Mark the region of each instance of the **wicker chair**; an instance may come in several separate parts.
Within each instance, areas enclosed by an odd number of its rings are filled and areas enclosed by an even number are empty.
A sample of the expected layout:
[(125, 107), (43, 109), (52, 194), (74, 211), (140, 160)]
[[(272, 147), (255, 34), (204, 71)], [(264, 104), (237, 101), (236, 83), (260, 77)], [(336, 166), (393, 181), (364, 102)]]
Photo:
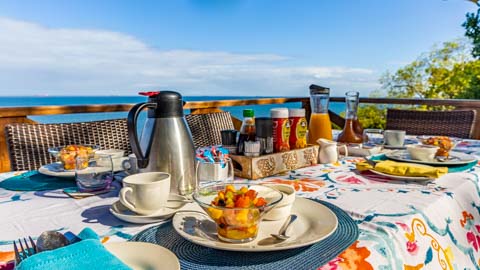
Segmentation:
[(192, 114), (186, 115), (186, 120), (192, 134), (194, 144), (195, 148), (211, 145), (216, 145), (221, 144), (221, 130), (230, 130), (234, 129), (234, 127), (231, 116), (230, 112), (219, 112), (221, 113), (199, 114)]
[(464, 138), (471, 138), (475, 125), (476, 110), (470, 110), (438, 111), (418, 111), (410, 110), (388, 109), (387, 112), (386, 129), (405, 130), (407, 134), (418, 135), (440, 135)]
[(11, 163), (12, 170), (34, 170), (45, 164), (55, 162), (55, 160), (48, 152), (48, 148), (58, 146), (72, 144), (91, 144), (100, 146), (101, 149), (122, 149), (131, 154), (131, 150), (127, 130), (127, 123), (126, 119), (119, 119), (115, 120), (110, 120), (89, 122), (54, 124), (11, 124), (6, 126), (6, 136)]

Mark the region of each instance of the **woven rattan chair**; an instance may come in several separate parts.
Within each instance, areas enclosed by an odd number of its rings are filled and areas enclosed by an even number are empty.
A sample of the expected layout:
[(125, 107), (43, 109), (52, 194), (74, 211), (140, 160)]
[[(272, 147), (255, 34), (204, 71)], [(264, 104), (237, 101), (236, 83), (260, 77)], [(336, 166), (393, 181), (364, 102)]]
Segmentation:
[(474, 129), (476, 113), (476, 110), (433, 111), (420, 111), (410, 110), (388, 109), (387, 112), (386, 129), (405, 130), (407, 134), (416, 135), (440, 135), (457, 137), (462, 138), (471, 138)]
[(51, 147), (73, 144), (88, 144), (97, 145), (102, 149), (121, 149), (129, 153), (131, 152), (127, 130), (127, 123), (126, 119), (111, 120), (75, 123), (51, 124), (13, 124), (7, 125), (5, 130), (11, 163), (12, 170), (34, 170), (43, 165), (55, 162), (55, 160), (48, 152), (48, 148)]
[(219, 112), (221, 113), (199, 114), (192, 114), (186, 115), (186, 120), (192, 134), (194, 144), (195, 148), (212, 145), (216, 145), (221, 144), (221, 130), (230, 130), (234, 129), (234, 127), (231, 116), (230, 112)]

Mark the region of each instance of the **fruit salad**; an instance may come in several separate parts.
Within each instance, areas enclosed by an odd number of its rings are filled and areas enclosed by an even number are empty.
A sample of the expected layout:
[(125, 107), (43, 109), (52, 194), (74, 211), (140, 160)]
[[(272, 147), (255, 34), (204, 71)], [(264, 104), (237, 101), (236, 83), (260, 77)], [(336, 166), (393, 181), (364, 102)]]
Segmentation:
[(449, 151), (454, 147), (454, 144), (450, 137), (444, 136), (437, 136), (435, 137), (430, 137), (422, 141), (423, 143), (424, 144), (438, 146), (439, 148), (437, 151), (436, 156), (447, 156), (449, 155)]
[(213, 207), (209, 207), (207, 210), (209, 214), (216, 223), (218, 232), (220, 239), (224, 238), (238, 240), (255, 238), (258, 232), (258, 227), (261, 214), (268, 202), (262, 197), (257, 197), (257, 192), (244, 186), (237, 190), (233, 185), (227, 185), (225, 189), (220, 191), (211, 203)]
[[(72, 170), (76, 168), (76, 158), (79, 157), (85, 157), (85, 158), (93, 156), (93, 148), (88, 146), (74, 145), (67, 145), (60, 150), (58, 156), (63, 165), (65, 170)], [(85, 160), (81, 165), (81, 169), (88, 167), (88, 160)]]

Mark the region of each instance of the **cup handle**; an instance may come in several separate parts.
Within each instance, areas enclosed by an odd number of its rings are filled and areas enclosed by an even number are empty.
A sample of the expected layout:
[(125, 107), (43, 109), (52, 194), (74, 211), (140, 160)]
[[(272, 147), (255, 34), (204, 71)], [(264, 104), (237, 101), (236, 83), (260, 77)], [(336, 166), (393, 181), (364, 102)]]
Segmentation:
[(120, 194), (119, 198), (121, 203), (129, 209), (133, 211), (135, 211), (135, 207), (134, 204), (133, 204), (127, 200), (127, 194), (133, 192), (133, 189), (130, 187), (124, 187), (120, 190)]
[(348, 148), (346, 144), (341, 144), (343, 145), (338, 146), (337, 150), (341, 149), (339, 148), (344, 148), (344, 152), (345, 152), (344, 156), (347, 157), (348, 157)]

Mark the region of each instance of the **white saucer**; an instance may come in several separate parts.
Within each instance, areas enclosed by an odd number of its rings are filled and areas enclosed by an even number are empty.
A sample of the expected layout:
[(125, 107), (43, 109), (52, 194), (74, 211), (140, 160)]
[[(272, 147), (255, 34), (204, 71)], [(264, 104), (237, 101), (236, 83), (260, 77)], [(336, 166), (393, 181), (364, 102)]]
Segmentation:
[(156, 269), (165, 269), (180, 270), (180, 264), (176, 255), (169, 250), (161, 246), (149, 243), (141, 242), (115, 242), (104, 244), (105, 248), (133, 270)]
[[(311, 200), (297, 197), (293, 205), (291, 214), (297, 214), (297, 220), (293, 223), (288, 231), (289, 239), (282, 242), (274, 239), (270, 234), (277, 233), (285, 220), (271, 221), (262, 220), (257, 238), (250, 243), (236, 244), (228, 243), (218, 240), (216, 233), (216, 226), (210, 218), (205, 214), (193, 211), (179, 211), (173, 218), (172, 224), (175, 230), (183, 237), (189, 241), (202, 246), (223, 250), (250, 252), (258, 252), (282, 250), (297, 248), (310, 245), (320, 241), (328, 237), (336, 230), (338, 223), (336, 215), (327, 207), (321, 204)], [(200, 228), (201, 232), (197, 232)]]
[[(149, 215), (141, 215), (134, 212), (125, 207), (120, 201), (115, 201), (117, 202), (113, 203), (109, 210), (114, 216), (121, 220), (131, 223), (141, 224), (145, 224), (161, 222), (167, 220), (177, 212), (181, 208), (187, 203), (183, 202), (167, 202), (167, 206), (154, 213)], [(174, 194), (170, 194), (169, 197), (170, 200), (181, 200), (186, 198), (182, 196)]]
[[(75, 176), (75, 170), (67, 170), (63, 169), (63, 167), (60, 162), (57, 162), (53, 163), (41, 166), (38, 170), (39, 173), (50, 176), (65, 178), (74, 178)], [(123, 157), (121, 158), (115, 158), (113, 164), (114, 164), (113, 169), (114, 172), (123, 171), (122, 163), (124, 160), (128, 160), (128, 157)]]

